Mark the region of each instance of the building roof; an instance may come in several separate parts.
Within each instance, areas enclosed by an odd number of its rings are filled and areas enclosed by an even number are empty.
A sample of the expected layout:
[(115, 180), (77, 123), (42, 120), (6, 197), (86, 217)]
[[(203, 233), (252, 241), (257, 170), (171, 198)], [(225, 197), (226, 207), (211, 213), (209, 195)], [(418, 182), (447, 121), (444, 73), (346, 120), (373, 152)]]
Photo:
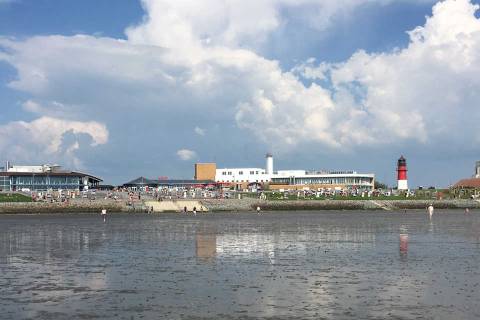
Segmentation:
[(466, 179), (463, 179), (454, 184), (453, 188), (480, 188), (480, 178), (470, 178)]
[(0, 176), (33, 176), (31, 175), (38, 176), (67, 176), (84, 177), (88, 177), (98, 181), (103, 181), (102, 179), (89, 174), (79, 172), (71, 171), (66, 171), (44, 172), (8, 172), (2, 171), (4, 172), (0, 172)]
[(184, 180), (180, 179), (166, 180), (152, 179), (148, 179), (144, 177), (140, 177), (124, 184), (124, 186), (136, 186), (155, 185), (160, 186), (183, 185), (203, 185), (216, 184), (216, 182), (212, 180)]

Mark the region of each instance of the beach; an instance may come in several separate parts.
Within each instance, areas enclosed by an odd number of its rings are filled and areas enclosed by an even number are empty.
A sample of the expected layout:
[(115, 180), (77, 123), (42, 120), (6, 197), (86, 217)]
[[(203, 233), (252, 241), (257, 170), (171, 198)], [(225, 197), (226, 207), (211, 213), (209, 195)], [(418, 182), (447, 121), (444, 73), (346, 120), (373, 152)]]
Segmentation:
[(105, 224), (99, 215), (0, 215), (0, 267), (2, 271), (0, 282), (0, 319), (298, 319), (383, 319), (390, 318), (413, 319), (475, 319), (480, 317), (479, 299), (480, 227), (480, 211), (473, 210), (467, 216), (456, 210), (439, 210), (430, 220), (427, 215), (400, 211), (352, 211), (308, 212), (281, 211), (261, 214), (228, 212), (193, 216), (173, 214), (108, 215)]

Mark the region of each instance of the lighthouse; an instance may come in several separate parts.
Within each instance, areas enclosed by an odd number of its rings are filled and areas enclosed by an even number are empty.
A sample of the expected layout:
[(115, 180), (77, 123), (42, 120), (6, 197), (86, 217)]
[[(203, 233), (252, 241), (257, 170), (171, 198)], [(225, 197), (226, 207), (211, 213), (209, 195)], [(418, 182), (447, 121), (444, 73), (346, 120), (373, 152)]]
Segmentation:
[(406, 160), (402, 155), (398, 161), (397, 170), (397, 189), (400, 190), (408, 190), (407, 171), (407, 167)]

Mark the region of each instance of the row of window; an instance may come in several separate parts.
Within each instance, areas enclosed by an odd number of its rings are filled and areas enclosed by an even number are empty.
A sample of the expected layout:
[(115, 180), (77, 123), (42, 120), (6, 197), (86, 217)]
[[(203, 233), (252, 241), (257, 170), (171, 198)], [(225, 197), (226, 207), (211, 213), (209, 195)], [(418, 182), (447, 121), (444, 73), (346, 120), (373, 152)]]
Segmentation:
[[(250, 175), (259, 174), (265, 174), (265, 172), (254, 171), (250, 171)], [(222, 175), (232, 175), (232, 172), (230, 171), (224, 171), (223, 170)], [(238, 174), (239, 175), (243, 175), (244, 173), (243, 171), (239, 171)]]
[(79, 185), (81, 182), (81, 178), (77, 177), (44, 177), (38, 176), (40, 177), (13, 177), (12, 182), (13, 185), (59, 185), (63, 184), (70, 185)]
[(271, 180), (274, 182), (279, 183), (304, 185), (311, 184), (350, 184), (354, 185), (371, 184), (373, 180), (372, 178), (352, 178), (342, 177), (340, 178), (275, 178)]

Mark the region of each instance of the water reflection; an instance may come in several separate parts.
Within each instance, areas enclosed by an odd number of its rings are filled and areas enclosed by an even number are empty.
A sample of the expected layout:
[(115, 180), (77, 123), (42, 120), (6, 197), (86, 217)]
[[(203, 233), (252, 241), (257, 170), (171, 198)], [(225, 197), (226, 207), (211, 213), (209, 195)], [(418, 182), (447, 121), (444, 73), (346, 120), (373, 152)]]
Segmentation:
[[(167, 318), (237, 319), (242, 318), (336, 318), (340, 319), (377, 318), (479, 318), (480, 285), (478, 239), (479, 216), (474, 214), (464, 219), (453, 213), (442, 213), (435, 216), (435, 226), (422, 214), (387, 213), (286, 213), (258, 215), (246, 214), (231, 215), (225, 214), (192, 217), (178, 216), (111, 216), (105, 224), (97, 223), (98, 217), (0, 218), (3, 227), (0, 231), (0, 307), (5, 318)], [(401, 259), (409, 264), (398, 263), (398, 253)], [(409, 237), (415, 240), (409, 249)]]
[(405, 260), (406, 260), (408, 252), (408, 234), (400, 234), (400, 256)]
[(215, 258), (217, 250), (216, 234), (212, 232), (208, 232), (202, 231), (204, 232), (197, 232), (195, 236), (196, 253), (196, 257), (202, 260), (207, 261), (211, 261)]

